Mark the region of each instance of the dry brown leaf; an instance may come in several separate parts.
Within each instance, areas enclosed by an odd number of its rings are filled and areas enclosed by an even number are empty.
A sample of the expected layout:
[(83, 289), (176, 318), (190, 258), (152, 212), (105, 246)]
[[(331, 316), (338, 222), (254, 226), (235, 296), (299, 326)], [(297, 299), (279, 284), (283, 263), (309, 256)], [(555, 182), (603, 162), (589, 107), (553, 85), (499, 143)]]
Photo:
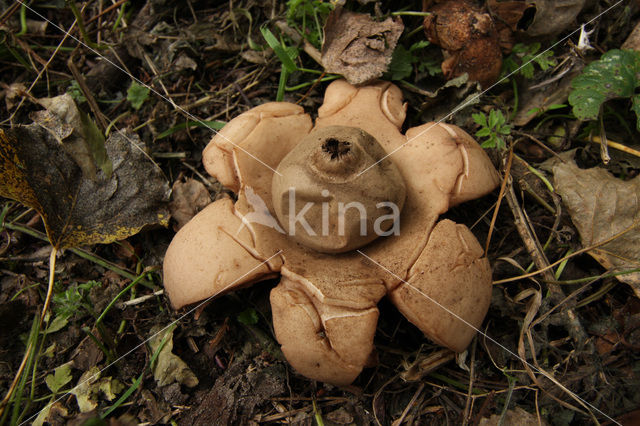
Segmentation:
[(538, 420), (538, 416), (530, 413), (519, 407), (515, 407), (517, 408), (509, 410), (504, 413), (504, 417), (501, 415), (493, 415), (489, 418), (482, 418), (479, 423), (480, 426), (496, 426), (501, 424), (506, 425), (534, 426), (543, 425), (548, 425), (542, 418), (540, 423)]
[(160, 169), (148, 157), (144, 150), (144, 145), (137, 135), (125, 131), (112, 133), (106, 141), (107, 156), (113, 163), (113, 171), (108, 179), (100, 170), (95, 181), (86, 177), (75, 158), (66, 151), (52, 132), (36, 124), (0, 130), (0, 195), (17, 201), (36, 210), (43, 219), (50, 242), (56, 249), (101, 243), (106, 244), (128, 237), (140, 231), (144, 226), (157, 223), (167, 225), (168, 213), (166, 206), (168, 199), (168, 185)]
[(577, 16), (585, 5), (586, 0), (537, 0), (532, 1), (535, 12), (532, 23), (526, 27), (526, 33), (530, 36), (545, 36), (558, 34), (570, 27), (575, 27), (575, 21)]
[(330, 14), (324, 27), (325, 39), (322, 50), (322, 64), (327, 72), (342, 74), (350, 84), (363, 84), (379, 77), (386, 71), (399, 38), (404, 28), (402, 21), (399, 17), (394, 19), (390, 17), (380, 22), (376, 21), (366, 14), (356, 13), (340, 9), (336, 9)]
[(623, 44), (621, 45), (621, 49), (627, 49), (631, 50), (640, 51), (640, 21), (634, 28)]
[(172, 199), (169, 205), (171, 216), (177, 223), (174, 227), (176, 231), (183, 227), (189, 220), (212, 201), (209, 193), (203, 183), (193, 179), (188, 179), (184, 181), (178, 180), (174, 183), (172, 189)]
[[(552, 169), (554, 176), (554, 184), (570, 214), (573, 222), (580, 234), (583, 246), (587, 247), (615, 236), (632, 227), (632, 229), (609, 242), (589, 252), (603, 267), (620, 271), (637, 269), (640, 265), (640, 177), (626, 181), (616, 178), (602, 168), (580, 169), (572, 159), (562, 163), (555, 159)], [(628, 284), (634, 289), (636, 296), (640, 297), (640, 271), (616, 276), (619, 280)]]

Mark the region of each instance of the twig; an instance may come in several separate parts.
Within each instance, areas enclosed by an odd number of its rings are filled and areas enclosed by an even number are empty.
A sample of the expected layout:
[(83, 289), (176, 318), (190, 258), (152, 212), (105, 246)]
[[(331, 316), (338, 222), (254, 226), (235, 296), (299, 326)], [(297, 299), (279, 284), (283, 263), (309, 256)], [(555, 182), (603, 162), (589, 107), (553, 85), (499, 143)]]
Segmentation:
[(504, 196), (506, 186), (510, 183), (511, 179), (510, 172), (512, 164), (513, 158), (513, 145), (509, 149), (509, 154), (505, 168), (504, 176), (501, 183), (500, 191), (493, 214), (486, 241), (485, 248), (485, 256), (488, 252), (491, 238), (501, 203)]
[(107, 123), (91, 91), (87, 85), (84, 78), (78, 69), (74, 62), (74, 54), (72, 53), (67, 61), (67, 65), (89, 105), (98, 123), (103, 134), (108, 127)]
[(139, 304), (163, 294), (165, 290), (157, 290), (151, 294), (142, 296), (123, 302), (124, 307), (125, 306), (130, 306)]

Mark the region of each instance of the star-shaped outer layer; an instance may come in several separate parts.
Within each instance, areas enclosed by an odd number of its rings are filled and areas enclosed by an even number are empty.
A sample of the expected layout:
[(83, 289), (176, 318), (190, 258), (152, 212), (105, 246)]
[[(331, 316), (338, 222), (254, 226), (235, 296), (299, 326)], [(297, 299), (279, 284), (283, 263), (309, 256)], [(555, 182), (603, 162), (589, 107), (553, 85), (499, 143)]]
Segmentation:
[(466, 226), (437, 218), (452, 206), (488, 193), (498, 185), (497, 173), (484, 152), (468, 134), (453, 125), (429, 123), (409, 129), (404, 136), (399, 130), (404, 120), (406, 108), (399, 88), (387, 81), (356, 88), (341, 79), (328, 85), (323, 105), (319, 108), (315, 128), (336, 125), (358, 127), (373, 135), (388, 153), (401, 172), (407, 189), (407, 196), (400, 220), (400, 235), (379, 238), (360, 249), (366, 256), (356, 251), (332, 255), (316, 252), (297, 243), (268, 221), (250, 218), (270, 216), (256, 212), (250, 199), (260, 198), (273, 217), (271, 186), (273, 171), (285, 155), (314, 128), (311, 119), (300, 106), (283, 102), (267, 103), (249, 110), (229, 122), (204, 150), (203, 159), (206, 170), (238, 195), (236, 203), (229, 199), (220, 199), (205, 208), (177, 233), (166, 253), (164, 264), (164, 285), (174, 309), (272, 277), (282, 276), (280, 282), (271, 292), (273, 323), (277, 339), (286, 358), (297, 371), (310, 378), (338, 385), (350, 384), (360, 372), (371, 354), (378, 316), (377, 302), (386, 294), (400, 311), (430, 339), (455, 351), (463, 351), (474, 336), (488, 309), (491, 292), (491, 270), (480, 244)]

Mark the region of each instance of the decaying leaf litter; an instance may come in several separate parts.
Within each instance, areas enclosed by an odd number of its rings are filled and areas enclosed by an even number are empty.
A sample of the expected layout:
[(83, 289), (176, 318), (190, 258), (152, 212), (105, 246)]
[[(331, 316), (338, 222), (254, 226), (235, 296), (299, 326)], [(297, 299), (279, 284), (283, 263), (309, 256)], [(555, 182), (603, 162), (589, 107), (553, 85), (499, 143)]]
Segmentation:
[[(212, 199), (226, 196), (224, 188), (205, 177), (199, 158), (213, 131), (241, 112), (280, 96), (314, 111), (328, 81), (338, 77), (323, 68), (322, 28), (334, 6), (314, 0), (272, 4), (240, 2), (213, 8), (204, 2), (152, 2), (140, 6), (124, 2), (26, 7), (18, 2), (1, 2), (2, 138), (3, 178), (13, 163), (15, 182), (3, 179), (2, 194), (16, 198), (32, 209), (3, 198), (0, 234), (0, 319), (3, 325), (0, 376), (4, 396), (15, 378), (28, 345), (33, 347), (2, 414), (2, 422), (41, 421), (79, 423), (102, 415), (123, 422), (231, 423), (268, 422), (350, 424), (419, 422), (464, 424), (531, 417), (550, 424), (581, 424), (605, 417), (571, 397), (571, 392), (623, 423), (638, 407), (637, 351), (640, 304), (629, 283), (637, 288), (637, 185), (638, 157), (636, 117), (632, 95), (639, 76), (627, 75), (625, 85), (593, 96), (600, 104), (595, 116), (581, 115), (575, 77), (603, 67), (596, 62), (604, 53), (621, 47), (639, 19), (635, 3), (623, 3), (579, 29), (616, 2), (499, 2), (473, 3), (474, 13), (497, 32), (505, 77), (486, 93), (464, 72), (447, 84), (440, 63), (456, 55), (425, 32), (424, 23), (449, 2), (418, 2), (400, 10), (392, 4), (346, 4), (345, 11), (368, 14), (367, 22), (401, 21), (405, 27), (394, 50), (386, 40), (390, 33), (367, 34), (354, 51), (371, 53), (375, 58), (349, 60), (387, 65), (381, 77), (395, 80), (409, 102), (408, 126), (445, 117), (458, 106), (465, 106), (448, 118), (489, 146), (496, 165), (509, 172), (513, 186), (447, 215), (471, 227), (481, 240), (491, 234), (488, 255), (494, 268), (494, 295), (484, 331), (501, 346), (479, 335), (464, 358), (442, 352), (384, 302), (376, 337), (377, 359), (348, 390), (303, 380), (284, 363), (271, 329), (267, 284), (217, 299), (146, 342), (157, 331), (182, 315), (171, 311), (161, 293), (159, 264), (174, 231), (151, 223), (167, 221), (166, 209), (188, 215), (189, 199), (195, 213), (204, 186)], [(85, 120), (67, 121), (40, 100), (69, 93)], [(166, 204), (168, 184), (193, 181), (183, 195)], [(89, 142), (102, 135), (114, 172)], [(552, 376), (564, 389), (509, 354), (504, 347)], [(49, 281), (53, 300), (37, 331)], [(143, 184), (152, 189), (120, 199), (119, 195)], [(51, 246), (58, 252), (53, 279), (49, 280)], [(79, 139), (87, 142), (84, 155), (70, 146)], [(112, 179), (129, 183), (107, 194)], [(18, 148), (24, 160), (5, 159)], [(114, 146), (126, 153), (121, 168)], [(557, 155), (574, 148), (572, 159)], [(492, 222), (495, 200), (502, 205)], [(64, 186), (55, 173), (74, 183)], [(587, 90), (598, 90), (597, 78)]]

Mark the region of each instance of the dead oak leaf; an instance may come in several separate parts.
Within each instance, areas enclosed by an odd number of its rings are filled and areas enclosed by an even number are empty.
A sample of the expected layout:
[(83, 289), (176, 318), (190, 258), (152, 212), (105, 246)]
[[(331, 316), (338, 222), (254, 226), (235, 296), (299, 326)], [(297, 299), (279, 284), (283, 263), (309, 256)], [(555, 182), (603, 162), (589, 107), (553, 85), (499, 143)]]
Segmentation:
[(330, 13), (324, 28), (325, 38), (322, 50), (322, 64), (327, 72), (341, 74), (350, 84), (363, 84), (379, 77), (386, 71), (399, 38), (404, 28), (401, 18), (389, 18), (379, 22), (372, 19), (370, 15), (357, 13), (341, 9), (337, 9)]
[(33, 208), (42, 216), (51, 244), (58, 249), (62, 248), (99, 243), (108, 243), (125, 238), (138, 232), (143, 226), (156, 223), (167, 225), (169, 214), (166, 207), (169, 193), (169, 186), (161, 171), (145, 154), (143, 144), (134, 133), (114, 132), (105, 143), (107, 153), (113, 165), (111, 176), (107, 179), (101, 170), (94, 179), (87, 178), (72, 156), (63, 148), (52, 132), (36, 124), (0, 131), (0, 196), (11, 198)]
[(186, 179), (185, 181), (179, 180), (175, 181), (172, 188), (172, 200), (169, 205), (171, 216), (177, 223), (175, 227), (176, 231), (181, 228), (194, 216), (211, 202), (211, 197), (204, 184), (194, 179)]
[[(620, 271), (637, 269), (640, 265), (640, 177), (625, 181), (616, 178), (603, 168), (580, 169), (573, 160), (562, 163), (556, 160), (552, 167), (555, 188), (560, 195), (569, 212), (573, 222), (580, 234), (583, 246), (587, 247), (601, 242), (620, 234), (617, 238), (590, 251), (589, 254), (597, 260), (604, 268)], [(616, 276), (619, 280), (633, 286), (636, 296), (640, 297), (640, 272), (633, 272)]]

